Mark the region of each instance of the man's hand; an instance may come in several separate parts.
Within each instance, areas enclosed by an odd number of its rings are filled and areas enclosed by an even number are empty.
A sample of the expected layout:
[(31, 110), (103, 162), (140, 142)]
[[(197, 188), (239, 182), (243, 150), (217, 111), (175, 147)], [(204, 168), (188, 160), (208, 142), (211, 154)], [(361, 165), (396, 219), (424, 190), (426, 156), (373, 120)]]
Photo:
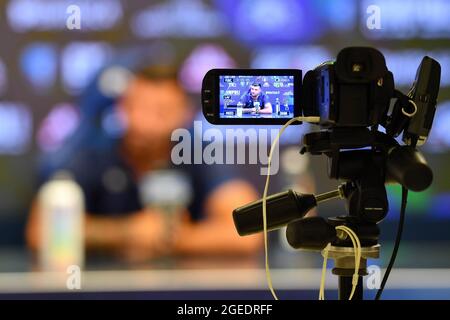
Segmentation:
[(166, 255), (171, 252), (173, 244), (173, 234), (176, 232), (177, 224), (171, 226), (171, 230), (168, 229), (167, 220), (167, 216), (162, 212), (152, 209), (145, 209), (127, 218), (123, 227), (124, 242), (121, 246), (123, 257), (129, 261), (134, 262), (144, 261), (153, 258)]
[(243, 108), (243, 113), (256, 113), (256, 108)]
[(260, 109), (259, 113), (264, 114), (272, 114), (273, 112), (272, 106), (270, 102), (269, 102), (265, 103), (265, 104), (263, 109)]
[(251, 184), (245, 181), (235, 179), (223, 183), (211, 191), (204, 204), (206, 217), (202, 220), (194, 223), (185, 220), (181, 228), (176, 232), (177, 237), (175, 245), (175, 252), (179, 254), (190, 255), (204, 255), (224, 257), (226, 255), (237, 256), (235, 255), (253, 256), (258, 253), (262, 243), (262, 234), (240, 237), (237, 233), (233, 222), (232, 213), (234, 209), (248, 203), (258, 199), (258, 194)]

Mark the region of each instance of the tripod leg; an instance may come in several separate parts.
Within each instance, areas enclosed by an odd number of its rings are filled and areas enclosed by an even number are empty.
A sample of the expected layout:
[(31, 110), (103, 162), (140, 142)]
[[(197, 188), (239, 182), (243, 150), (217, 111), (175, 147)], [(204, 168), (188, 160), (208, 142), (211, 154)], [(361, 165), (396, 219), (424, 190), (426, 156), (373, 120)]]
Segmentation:
[[(349, 297), (352, 290), (352, 277), (350, 276), (339, 276), (339, 296), (339, 300), (348, 300)], [(363, 300), (363, 291), (362, 276), (358, 276), (358, 284), (357, 286), (354, 294), (352, 300)]]

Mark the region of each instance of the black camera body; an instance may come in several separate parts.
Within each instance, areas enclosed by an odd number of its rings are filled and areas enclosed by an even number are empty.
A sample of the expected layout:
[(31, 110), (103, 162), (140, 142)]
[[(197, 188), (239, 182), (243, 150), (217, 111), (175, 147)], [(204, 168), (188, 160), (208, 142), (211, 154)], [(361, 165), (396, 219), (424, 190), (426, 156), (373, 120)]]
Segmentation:
[(304, 116), (317, 116), (321, 118), (320, 124), (324, 127), (366, 127), (376, 125), (380, 123), (389, 105), (389, 101), (393, 95), (394, 89), (394, 82), (392, 73), (387, 68), (383, 55), (376, 49), (364, 47), (350, 47), (342, 50), (338, 55), (336, 61), (324, 63), (313, 70), (307, 72), (304, 77), (302, 90), (303, 112)]

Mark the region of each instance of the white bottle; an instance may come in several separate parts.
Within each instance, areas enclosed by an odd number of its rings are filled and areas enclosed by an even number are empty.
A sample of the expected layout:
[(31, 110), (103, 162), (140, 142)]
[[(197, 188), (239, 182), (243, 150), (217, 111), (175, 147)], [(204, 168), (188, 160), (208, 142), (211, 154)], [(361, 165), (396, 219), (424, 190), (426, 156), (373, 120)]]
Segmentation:
[(65, 171), (60, 171), (55, 174), (52, 179), (43, 185), (40, 190), (38, 195), (40, 208), (39, 212), (41, 221), (40, 226), (39, 266), (42, 271), (51, 271), (66, 272), (68, 267), (75, 265), (82, 269), (84, 264), (84, 199), (82, 190), (78, 184), (74, 181), (69, 173)]
[(275, 107), (276, 105), (275, 110), (276, 114), (279, 115), (280, 113), (280, 103), (279, 98), (276, 98), (276, 102)]
[(242, 118), (243, 110), (243, 104), (242, 102), (238, 102), (237, 105), (237, 117)]

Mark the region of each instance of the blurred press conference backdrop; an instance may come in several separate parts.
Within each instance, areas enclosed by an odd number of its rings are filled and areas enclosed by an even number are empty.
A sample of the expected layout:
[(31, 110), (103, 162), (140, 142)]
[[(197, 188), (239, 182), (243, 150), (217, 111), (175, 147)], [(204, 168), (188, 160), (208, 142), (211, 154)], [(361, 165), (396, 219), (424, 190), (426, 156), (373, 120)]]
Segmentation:
[[(450, 2), (443, 0), (420, 1), (380, 0), (358, 1), (354, 0), (314, 1), (288, 0), (283, 1), (269, 0), (172, 0), (164, 1), (132, 0), (5, 0), (0, 3), (0, 248), (24, 247), (24, 227), (30, 203), (35, 191), (37, 162), (40, 154), (57, 150), (79, 125), (87, 88), (103, 67), (119, 61), (125, 64), (144, 54), (155, 61), (166, 62), (181, 61), (180, 79), (185, 89), (190, 93), (200, 113), (199, 94), (202, 79), (207, 70), (218, 67), (261, 68), (298, 68), (306, 71), (335, 56), (344, 46), (374, 46), (382, 51), (398, 87), (405, 92), (412, 85), (416, 70), (423, 56), (428, 55), (438, 60), (442, 67), (441, 91), (432, 134), (423, 150), (435, 173), (435, 179), (431, 188), (420, 194), (410, 194), (405, 241), (450, 242), (450, 103)], [(302, 134), (310, 129), (307, 125), (290, 128), (283, 140), (281, 171), (277, 178), (279, 190), (290, 184), (290, 174), (301, 174), (305, 167), (313, 174), (317, 191), (327, 191), (338, 183), (327, 179), (325, 157), (310, 157), (308, 167), (299, 159), (288, 154), (298, 150)], [(389, 187), (391, 211), (382, 229), (385, 238), (393, 237), (400, 201), (400, 188)], [(118, 132), (110, 109), (97, 110), (99, 128), (112, 136)], [(67, 29), (66, 21), (70, 14), (66, 10), (71, 5), (79, 6), (81, 15), (81, 29)], [(381, 10), (381, 29), (368, 29), (369, 5), (377, 5)], [(250, 181), (261, 182), (258, 165), (238, 165)], [(338, 215), (344, 207), (335, 203), (318, 208), (321, 215)], [(97, 81), (98, 94), (107, 96), (121, 81), (107, 80), (113, 86), (103, 87), (101, 75)]]

